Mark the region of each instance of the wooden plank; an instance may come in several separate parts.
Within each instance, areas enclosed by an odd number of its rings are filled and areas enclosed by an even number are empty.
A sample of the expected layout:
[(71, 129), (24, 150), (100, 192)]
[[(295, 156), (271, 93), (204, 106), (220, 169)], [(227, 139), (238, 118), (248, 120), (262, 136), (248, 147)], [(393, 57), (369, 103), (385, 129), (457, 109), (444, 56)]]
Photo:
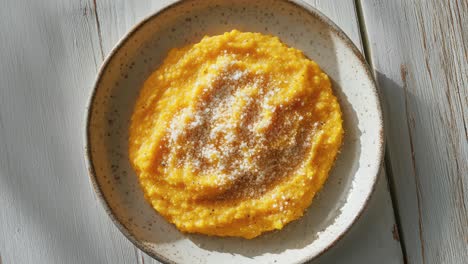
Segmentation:
[(387, 138), (387, 158), (400, 219), (403, 238), (409, 263), (466, 263), (468, 256), (468, 224), (467, 209), (468, 199), (465, 193), (468, 188), (467, 100), (468, 66), (468, 1), (440, 1), (436, 0), (420, 1), (399, 0), (393, 1), (379, 1), (361, 0), (361, 5), (369, 46), (369, 53), (381, 91), (384, 102)]
[[(0, 263), (158, 263), (135, 248), (113, 225), (94, 195), (87, 176), (82, 145), (84, 108), (97, 71), (103, 59), (120, 37), (142, 18), (173, 1), (110, 1), (100, 0), (27, 2), (8, 0), (0, 11), (0, 36), (3, 40), (0, 50), (0, 129), (0, 231)], [(372, 262), (384, 257), (390, 263), (401, 263), (401, 254), (398, 242), (393, 239), (392, 232), (394, 225), (393, 214), (385, 177), (381, 176), (376, 192), (363, 216), (349, 234), (335, 247), (314, 263), (333, 263), (346, 261), (352, 263)], [(353, 1), (347, 0), (337, 5), (327, 0), (315, 1), (307, 1), (317, 7), (339, 24), (357, 45), (361, 47), (359, 32)]]
[(0, 35), (2, 42), (0, 49), (0, 217), (0, 257), (5, 264), (15, 263), (131, 263), (134, 259), (133, 245), (124, 238), (110, 222), (102, 207), (94, 196), (85, 167), (82, 142), (84, 110), (89, 93), (102, 59), (100, 54), (92, 1), (3, 1), (0, 11)]

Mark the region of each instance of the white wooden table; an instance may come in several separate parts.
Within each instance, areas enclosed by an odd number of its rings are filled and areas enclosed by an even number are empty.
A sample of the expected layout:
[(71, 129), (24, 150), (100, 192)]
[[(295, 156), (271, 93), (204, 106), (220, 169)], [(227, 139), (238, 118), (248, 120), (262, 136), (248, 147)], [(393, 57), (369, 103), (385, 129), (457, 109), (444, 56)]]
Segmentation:
[[(85, 105), (98, 68), (115, 43), (138, 21), (173, 1), (51, 0), (39, 1), (3, 0), (0, 10), (0, 171), (0, 263), (159, 263), (134, 247), (113, 225), (93, 193), (85, 168), (83, 148), (83, 129)], [(337, 245), (312, 263), (429, 263), (468, 263), (468, 221), (467, 212), (468, 174), (467, 93), (468, 81), (468, 2), (464, 0), (455, 1), (369, 0), (307, 0), (336, 22), (365, 54), (374, 70), (385, 112), (387, 145), (385, 166), (370, 204), (356, 225)]]

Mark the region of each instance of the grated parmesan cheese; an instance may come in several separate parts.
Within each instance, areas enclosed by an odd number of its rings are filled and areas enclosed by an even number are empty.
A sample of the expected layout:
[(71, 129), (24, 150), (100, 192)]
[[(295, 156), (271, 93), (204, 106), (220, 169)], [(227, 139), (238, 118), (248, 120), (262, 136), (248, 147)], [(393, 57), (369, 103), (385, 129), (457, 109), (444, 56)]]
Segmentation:
[[(310, 135), (304, 127), (293, 127), (292, 119), (302, 121), (305, 117), (293, 111), (289, 114), (287, 105), (281, 104), (278, 109), (272, 105), (272, 100), (281, 90), (278, 83), (270, 83), (260, 74), (243, 69), (235, 62), (215, 64), (209, 68), (217, 73), (209, 72), (202, 78), (205, 82), (196, 82), (196, 88), (202, 85), (205, 99), (179, 111), (172, 120), (168, 129), (168, 142), (171, 155), (166, 155), (165, 162), (176, 167), (190, 166), (194, 172), (206, 175), (210, 174), (217, 175), (215, 182), (220, 185), (230, 182), (243, 187), (238, 189), (243, 192), (233, 192), (229, 195), (252, 197), (266, 191), (268, 184), (288, 174), (299, 167), (298, 163), (309, 146), (307, 140), (296, 140), (296, 138)], [(279, 125), (275, 119), (280, 110), (285, 118)], [(281, 148), (275, 147), (283, 138), (287, 139), (288, 143)], [(249, 93), (248, 87), (255, 87), (259, 91), (255, 94)], [(234, 118), (238, 112), (240, 118)]]

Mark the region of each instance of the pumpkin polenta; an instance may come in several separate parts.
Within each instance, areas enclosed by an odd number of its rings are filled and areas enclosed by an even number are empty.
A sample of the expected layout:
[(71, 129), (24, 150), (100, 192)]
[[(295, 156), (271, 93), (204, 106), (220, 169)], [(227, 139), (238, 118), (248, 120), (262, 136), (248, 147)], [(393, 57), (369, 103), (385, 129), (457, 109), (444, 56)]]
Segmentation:
[(316, 63), (306, 58), (301, 51), (286, 46), (278, 38), (257, 33), (244, 33), (234, 30), (222, 35), (203, 38), (199, 43), (170, 51), (163, 63), (145, 82), (135, 107), (130, 127), (129, 148), (130, 160), (138, 176), (146, 198), (157, 211), (180, 230), (218, 236), (234, 236), (253, 238), (266, 231), (283, 228), (285, 224), (301, 217), (326, 179), (341, 145), (343, 135), (341, 111), (336, 98), (332, 92), (330, 80)]

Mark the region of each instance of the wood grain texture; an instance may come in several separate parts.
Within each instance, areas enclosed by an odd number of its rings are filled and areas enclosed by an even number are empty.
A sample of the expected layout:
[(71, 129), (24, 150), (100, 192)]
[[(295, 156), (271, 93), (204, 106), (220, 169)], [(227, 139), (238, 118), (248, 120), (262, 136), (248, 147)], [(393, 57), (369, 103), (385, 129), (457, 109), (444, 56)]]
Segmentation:
[(382, 94), (384, 104), (387, 138), (387, 157), (393, 190), (401, 224), (402, 234), (409, 263), (466, 263), (468, 256), (468, 219), (467, 215), (468, 165), (467, 121), (468, 79), (468, 1), (440, 1), (436, 0), (420, 1), (399, 0), (395, 1), (379, 1), (361, 0), (361, 6), (369, 47), (369, 53)]
[(97, 69), (101, 63), (95, 23), (92, 14), (92, 3), (88, 1), (43, 1), (39, 2), (21, 1), (5, 1), (0, 10), (0, 34), (3, 41), (0, 50), (0, 160), (0, 254), (4, 263), (131, 263), (134, 258), (127, 252), (132, 252), (133, 247), (110, 223), (101, 206), (95, 198), (86, 173), (83, 155), (83, 122), (85, 106)]
[[(0, 10), (0, 37), (4, 40), (0, 49), (0, 166), (0, 263), (158, 263), (132, 245), (113, 225), (93, 193), (85, 168), (83, 146), (84, 118), (85, 106), (95, 78), (96, 73), (104, 58), (119, 39), (136, 23), (146, 16), (173, 1), (119, 1), (101, 0), (57, 1), (49, 0), (37, 2), (6, 0)], [(399, 242), (393, 238), (394, 218), (385, 175), (381, 175), (375, 194), (364, 214), (346, 237), (313, 263), (376, 263), (402, 263), (402, 258)], [(318, 8), (342, 27), (358, 47), (362, 48), (357, 19), (353, 1), (347, 0), (337, 4), (327, 0), (316, 1), (308, 0), (310, 4)]]

